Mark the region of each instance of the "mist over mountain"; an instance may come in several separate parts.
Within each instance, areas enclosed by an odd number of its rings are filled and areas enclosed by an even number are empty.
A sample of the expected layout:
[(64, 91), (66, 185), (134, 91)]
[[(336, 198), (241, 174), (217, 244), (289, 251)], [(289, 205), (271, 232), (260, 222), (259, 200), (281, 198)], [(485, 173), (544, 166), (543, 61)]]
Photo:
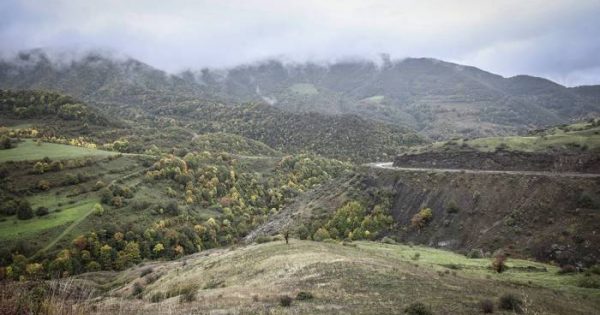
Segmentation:
[(236, 104), (251, 102), (265, 103), (289, 112), (313, 112), (330, 115), (353, 114), (384, 123), (412, 128), (433, 139), (503, 135), (594, 116), (600, 110), (595, 86), (568, 88), (546, 79), (524, 75), (507, 78), (473, 67), (427, 58), (410, 58), (393, 61), (384, 55), (379, 63), (366, 60), (348, 60), (328, 64), (306, 63), (288, 63), (272, 60), (224, 69), (191, 70), (177, 74), (170, 74), (134, 59), (101, 52), (87, 54), (62, 60), (41, 50), (31, 50), (0, 61), (0, 87), (11, 89), (45, 89), (61, 91), (91, 102), (117, 103), (126, 106), (150, 107), (182, 99), (198, 98)]

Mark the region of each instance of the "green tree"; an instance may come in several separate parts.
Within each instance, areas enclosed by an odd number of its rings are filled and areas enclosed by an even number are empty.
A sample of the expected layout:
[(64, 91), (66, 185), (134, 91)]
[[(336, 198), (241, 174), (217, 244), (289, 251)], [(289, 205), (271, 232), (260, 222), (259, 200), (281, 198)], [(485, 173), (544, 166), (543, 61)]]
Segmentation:
[(112, 259), (113, 253), (113, 251), (112, 247), (107, 244), (106, 244), (101, 247), (100, 252), (100, 262), (102, 266), (103, 269), (108, 270), (112, 269), (112, 265), (113, 257)]
[(98, 216), (102, 216), (104, 213), (104, 209), (101, 204), (97, 203), (96, 203), (93, 208), (93, 213)]
[(313, 236), (313, 240), (318, 241), (322, 241), (330, 238), (330, 235), (328, 231), (324, 228), (319, 228), (315, 233)]
[(33, 211), (28, 201), (24, 200), (20, 200), (18, 203), (17, 212), (17, 218), (21, 220), (24, 220), (31, 219), (34, 215)]

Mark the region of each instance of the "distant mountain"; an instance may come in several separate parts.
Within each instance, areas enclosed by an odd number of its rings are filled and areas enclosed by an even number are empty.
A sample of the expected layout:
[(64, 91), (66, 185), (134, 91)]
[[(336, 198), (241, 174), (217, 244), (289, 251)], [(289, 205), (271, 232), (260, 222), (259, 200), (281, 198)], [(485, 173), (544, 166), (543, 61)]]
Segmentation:
[(559, 124), (600, 114), (599, 87), (568, 88), (545, 79), (528, 76), (503, 77), (476, 68), (426, 58), (385, 61), (380, 64), (368, 61), (351, 61), (322, 65), (312, 63), (288, 64), (273, 60), (226, 69), (207, 69), (171, 75), (136, 60), (128, 58), (114, 58), (100, 54), (90, 54), (68, 62), (57, 63), (40, 50), (33, 50), (0, 62), (0, 88), (21, 89), (51, 89), (71, 94), (88, 102), (118, 104), (139, 115), (152, 108), (198, 98), (231, 104), (258, 102), (269, 104), (289, 112), (314, 112), (324, 114), (354, 114), (366, 119), (412, 128), (433, 139), (447, 139), (455, 137), (477, 137), (512, 134), (530, 129)]
[(600, 113), (600, 100), (587, 92), (593, 88), (568, 88), (545, 79), (528, 76), (518, 76), (506, 78), (475, 68), (431, 59), (410, 59), (385, 62), (381, 65), (365, 61), (343, 62), (330, 65), (303, 64), (286, 65), (274, 60), (254, 65), (240, 66), (229, 70), (212, 73), (206, 70), (197, 75), (199, 81), (218, 90), (224, 95), (234, 96), (242, 100), (263, 100), (285, 109), (295, 111), (315, 111), (327, 113), (356, 113), (372, 118), (397, 124), (406, 124), (436, 139), (457, 136), (471, 137), (512, 133), (532, 128), (561, 123)]

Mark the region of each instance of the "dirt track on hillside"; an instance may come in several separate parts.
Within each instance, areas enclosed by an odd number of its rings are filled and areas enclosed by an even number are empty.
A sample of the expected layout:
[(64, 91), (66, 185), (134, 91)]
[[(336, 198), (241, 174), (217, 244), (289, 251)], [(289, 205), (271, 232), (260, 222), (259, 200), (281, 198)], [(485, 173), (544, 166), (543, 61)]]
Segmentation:
[(392, 162), (384, 162), (382, 163), (369, 163), (364, 165), (369, 167), (403, 171), (426, 172), (456, 173), (481, 174), (501, 174), (514, 175), (537, 176), (562, 177), (596, 178), (600, 178), (600, 174), (592, 173), (561, 172), (541, 171), (520, 171), (488, 170), (466, 169), (435, 168), (405, 167), (395, 167)]

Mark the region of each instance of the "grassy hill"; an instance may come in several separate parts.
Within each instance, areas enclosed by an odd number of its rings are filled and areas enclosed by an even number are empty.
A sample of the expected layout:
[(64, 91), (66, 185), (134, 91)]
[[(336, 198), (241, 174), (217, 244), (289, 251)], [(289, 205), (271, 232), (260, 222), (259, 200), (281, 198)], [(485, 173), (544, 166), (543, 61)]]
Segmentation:
[[(482, 314), (481, 302), (488, 299), (498, 314), (512, 314), (513, 310), (500, 308), (500, 299), (508, 294), (512, 294), (511, 301), (517, 301), (520, 312), (543, 314), (592, 314), (598, 307), (600, 290), (581, 288), (576, 284), (586, 276), (574, 274), (559, 275), (556, 267), (524, 260), (508, 259), (508, 271), (499, 274), (490, 269), (490, 259), (471, 259), (449, 252), (425, 247), (364, 242), (346, 243), (322, 243), (292, 239), (289, 246), (280, 241), (201, 253), (171, 262), (155, 262), (116, 273), (92, 273), (81, 275), (71, 282), (71, 288), (86, 292), (93, 289), (105, 292), (95, 299), (75, 304), (75, 309), (92, 314), (109, 314), (118, 310), (133, 314), (160, 314), (167, 311), (181, 313), (217, 311), (227, 313), (244, 313), (311, 314), (318, 313), (341, 314), (363, 314), (402, 313), (419, 303), (432, 312), (415, 314)], [(292, 297), (289, 307), (281, 302), (284, 296)], [(53, 306), (68, 300), (55, 297)], [(12, 290), (15, 299), (19, 291)], [(595, 280), (600, 276), (591, 275)]]
[(499, 149), (504, 150), (523, 152), (587, 152), (585, 151), (595, 152), (600, 149), (600, 119), (596, 118), (590, 120), (543, 129), (538, 129), (521, 136), (489, 137), (485, 138), (463, 139), (436, 142), (428, 145), (412, 148), (406, 151), (410, 153), (417, 153), (437, 151), (447, 151), (474, 150), (484, 152), (492, 152)]

